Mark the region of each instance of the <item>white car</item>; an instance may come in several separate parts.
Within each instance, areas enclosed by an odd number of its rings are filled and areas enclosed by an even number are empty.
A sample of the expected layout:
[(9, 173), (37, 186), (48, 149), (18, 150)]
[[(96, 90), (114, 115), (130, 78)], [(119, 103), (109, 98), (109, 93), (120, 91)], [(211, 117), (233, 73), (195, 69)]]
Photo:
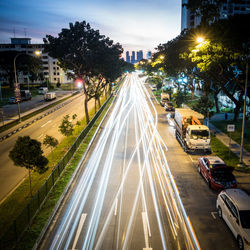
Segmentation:
[(230, 229), (237, 240), (240, 249), (250, 249), (250, 196), (244, 191), (240, 189), (226, 189), (222, 191), (218, 196), (216, 206), (218, 210), (219, 217), (224, 219)]

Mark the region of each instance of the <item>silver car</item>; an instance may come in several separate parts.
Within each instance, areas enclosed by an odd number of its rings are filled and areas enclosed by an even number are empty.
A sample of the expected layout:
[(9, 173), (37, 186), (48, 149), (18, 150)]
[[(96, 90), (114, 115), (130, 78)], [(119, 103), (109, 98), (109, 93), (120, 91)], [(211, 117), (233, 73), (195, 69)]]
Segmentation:
[(240, 189), (227, 189), (220, 192), (218, 196), (216, 206), (218, 210), (219, 217), (223, 219), (226, 223), (230, 229), (237, 240), (240, 249), (250, 249), (250, 196), (244, 191)]

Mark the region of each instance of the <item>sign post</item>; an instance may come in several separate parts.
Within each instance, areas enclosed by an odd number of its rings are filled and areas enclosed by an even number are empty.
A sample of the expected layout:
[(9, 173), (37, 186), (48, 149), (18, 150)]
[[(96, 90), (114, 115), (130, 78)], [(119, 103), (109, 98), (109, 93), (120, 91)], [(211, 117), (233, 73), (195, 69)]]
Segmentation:
[(229, 132), (229, 159), (230, 157), (230, 151), (231, 137), (231, 133), (235, 131), (235, 125), (233, 124), (228, 124), (227, 127), (227, 132)]

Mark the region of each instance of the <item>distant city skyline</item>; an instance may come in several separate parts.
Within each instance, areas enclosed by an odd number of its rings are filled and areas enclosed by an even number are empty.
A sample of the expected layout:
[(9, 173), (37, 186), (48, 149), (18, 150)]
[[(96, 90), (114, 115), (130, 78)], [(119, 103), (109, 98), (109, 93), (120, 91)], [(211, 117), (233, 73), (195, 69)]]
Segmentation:
[(125, 54), (124, 59), (125, 61), (133, 64), (137, 62), (138, 62), (143, 59), (147, 59), (151, 58), (152, 54), (152, 52), (150, 51), (143, 52), (143, 50), (138, 50), (140, 51), (126, 51)]
[(83, 21), (89, 22), (92, 28), (100, 30), (100, 33), (111, 38), (115, 43), (118, 42), (122, 45), (125, 51), (137, 51), (141, 49), (145, 51), (149, 50), (153, 51), (160, 43), (164, 43), (174, 38), (180, 33), (181, 21), (181, 1), (167, 0), (157, 0), (153, 1), (145, 0), (140, 0), (136, 1), (128, 0), (124, 1), (120, 0), (81, 0), (63, 1), (55, 0), (51, 1), (45, 0), (41, 1), (15, 0), (2, 0), (0, 3), (0, 43), (10, 43), (10, 37), (27, 37), (32, 38), (32, 43), (42, 43), (44, 37), (48, 34), (55, 36), (60, 32), (62, 28), (68, 28), (70, 22)]

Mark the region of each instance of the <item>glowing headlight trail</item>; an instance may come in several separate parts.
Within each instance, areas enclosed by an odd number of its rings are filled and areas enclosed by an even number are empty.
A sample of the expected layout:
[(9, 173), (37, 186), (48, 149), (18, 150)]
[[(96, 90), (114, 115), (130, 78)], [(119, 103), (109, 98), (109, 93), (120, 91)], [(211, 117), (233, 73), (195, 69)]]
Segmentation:
[[(126, 89), (122, 89), (121, 98), (119, 98), (109, 121), (107, 125), (109, 132), (105, 134), (103, 132), (102, 137), (97, 146), (99, 149), (94, 151), (95, 155), (90, 159), (93, 159), (89, 162), (88, 166), (82, 176), (82, 180), (79, 183), (75, 193), (68, 207), (63, 220), (58, 230), (57, 231), (57, 235), (61, 237), (55, 237), (55, 238), (51, 245), (50, 249), (59, 249), (69, 228), (69, 224), (73, 221), (76, 222), (71, 230), (71, 236), (74, 231), (77, 222), (81, 214), (82, 207), (83, 207), (87, 198), (91, 186), (97, 170), (96, 166), (100, 165), (96, 163), (100, 161), (101, 157), (105, 147), (106, 142), (110, 132), (113, 127), (112, 123), (115, 124), (116, 119), (117, 115), (116, 114), (121, 112), (120, 105), (122, 108), (122, 110), (125, 110), (130, 101), (130, 98), (125, 106), (124, 103), (124, 97), (127, 93), (126, 94)], [(128, 79), (125, 83), (125, 87), (128, 82)], [(72, 237), (66, 237), (70, 240)], [(80, 205), (80, 210), (79, 208)]]
[[(97, 172), (100, 168), (102, 156), (106, 147), (107, 155), (104, 162), (100, 179), (100, 185), (97, 189), (94, 201), (93, 206), (88, 215), (88, 222), (86, 225), (82, 246), (79, 241), (77, 249), (92, 249), (95, 243), (95, 249), (100, 249), (114, 212), (118, 198), (120, 197), (119, 219), (118, 220), (116, 248), (119, 248), (119, 240), (121, 228), (121, 219), (122, 201), (124, 184), (133, 161), (137, 160), (138, 170), (140, 175), (136, 192), (127, 228), (125, 228), (125, 236), (123, 244), (120, 248), (129, 248), (129, 242), (132, 230), (131, 226), (135, 215), (135, 209), (138, 203), (140, 193), (142, 197), (142, 207), (147, 216), (147, 204), (143, 186), (143, 179), (147, 173), (153, 201), (154, 209), (161, 237), (163, 248), (168, 249), (165, 232), (163, 228), (163, 224), (162, 217), (159, 213), (160, 200), (158, 199), (159, 195), (163, 198), (168, 216), (167, 217), (171, 225), (170, 229), (179, 228), (179, 223), (183, 221), (184, 226), (181, 224), (182, 231), (190, 249), (199, 249), (198, 244), (194, 244), (196, 240), (182, 204), (174, 181), (168, 167), (164, 152), (166, 146), (159, 135), (156, 128), (157, 122), (157, 114), (144, 85), (139, 83), (138, 78), (132, 76), (130, 84), (128, 78), (122, 87), (110, 118), (100, 138), (76, 189), (75, 193), (71, 200), (61, 224), (58, 229), (57, 234), (60, 238), (55, 237), (50, 249), (69, 248), (70, 242), (73, 242), (73, 236), (76, 230), (82, 214), (87, 212), (85, 210), (85, 204)], [(110, 177), (111, 166), (115, 156), (115, 150), (118, 146), (118, 141), (121, 135), (122, 130), (126, 129), (125, 138), (125, 149), (127, 142), (128, 120), (133, 112), (134, 120), (133, 128), (136, 136), (134, 149), (125, 168), (126, 148), (124, 151), (122, 178), (118, 188), (109, 207), (109, 211), (108, 215), (98, 230), (100, 233), (96, 236), (107, 188)], [(155, 188), (156, 180), (160, 187), (160, 192)], [(150, 225), (148, 217), (146, 219), (150, 235)], [(149, 107), (148, 102), (154, 111), (154, 118)], [(110, 142), (108, 150), (107, 145), (108, 137)], [(141, 146), (142, 151), (138, 150)], [(157, 177), (154, 181), (154, 175)]]

